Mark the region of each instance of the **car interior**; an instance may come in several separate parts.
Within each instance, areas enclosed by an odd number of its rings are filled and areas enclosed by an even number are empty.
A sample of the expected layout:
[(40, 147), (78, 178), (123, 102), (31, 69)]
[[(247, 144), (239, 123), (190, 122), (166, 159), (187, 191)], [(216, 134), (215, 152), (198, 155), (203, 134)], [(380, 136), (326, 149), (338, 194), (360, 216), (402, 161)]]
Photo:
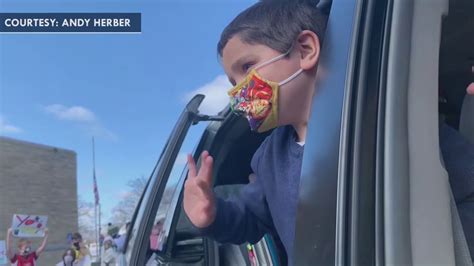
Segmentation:
[[(225, 199), (237, 195), (242, 187), (249, 182), (249, 176), (252, 172), (250, 164), (253, 155), (262, 142), (272, 131), (260, 134), (250, 131), (247, 120), (232, 114), (220, 127), (215, 137), (209, 150), (215, 159), (214, 166), (214, 190), (217, 196)], [(208, 239), (205, 241), (211, 241), (210, 245), (216, 245), (216, 249), (218, 254), (220, 265), (250, 265), (247, 244), (237, 245), (216, 243)], [(195, 237), (197, 233), (184, 213), (184, 211), (180, 211), (176, 231), (175, 243)], [(270, 239), (270, 235), (265, 237), (270, 240), (266, 243), (276, 243), (272, 248), (273, 253), (285, 254), (284, 253), (275, 251), (283, 248), (278, 239)], [(279, 259), (283, 262), (286, 258), (280, 255)], [(173, 252), (182, 252), (182, 247), (180, 251), (174, 248)]]
[(472, 16), (474, 9), (474, 1), (466, 0), (451, 0), (449, 6), (449, 14), (443, 18), (442, 29), (442, 37), (440, 47), (439, 82), (440, 144), (444, 166), (448, 173), (450, 183), (459, 216), (472, 260), (474, 256), (474, 129), (474, 95), (468, 95), (466, 91), (467, 85), (474, 81), (474, 20)]
[[(466, 94), (467, 83), (474, 82), (474, 37), (474, 20), (471, 15), (474, 10), (474, 5), (473, 1), (465, 0), (450, 0), (449, 14), (444, 18), (442, 26), (442, 39), (440, 47), (440, 60), (439, 77), (440, 99), (440, 112), (447, 124), (456, 129), (460, 129), (461, 111), (463, 107), (463, 102), (466, 101), (464, 108), (467, 108), (469, 98)], [(469, 121), (466, 117), (465, 124)], [(463, 114), (467, 114), (467, 110)], [(470, 136), (466, 135), (467, 139)]]
[[(448, 172), (449, 179), (462, 227), (472, 260), (474, 256), (474, 96), (466, 95), (466, 88), (469, 83), (474, 81), (474, 21), (473, 15), (474, 11), (474, 0), (450, 0), (449, 14), (443, 18), (442, 29), (442, 37), (440, 45), (439, 84), (440, 148), (441, 146), (443, 164)], [(246, 119), (228, 114), (229, 109), (220, 113), (228, 118), (223, 122), (211, 122), (220, 125), (208, 149), (215, 159), (214, 166), (214, 185), (216, 194), (224, 198), (231, 197), (240, 191), (243, 185), (249, 183), (249, 176), (252, 172), (250, 164), (253, 155), (259, 146), (270, 133), (258, 134), (250, 131)], [(218, 257), (221, 265), (250, 265), (247, 245), (234, 245), (217, 243), (209, 239), (201, 238), (186, 216), (184, 212), (180, 207), (173, 222), (176, 226), (175, 232), (171, 233), (170, 240), (172, 244), (171, 253), (172, 261), (181, 262), (186, 265), (200, 265), (204, 262), (211, 260), (205, 253), (206, 248), (215, 250), (214, 258)], [(279, 239), (266, 236), (268, 247), (272, 254), (277, 254), (277, 261), (282, 265), (286, 265), (285, 253)]]

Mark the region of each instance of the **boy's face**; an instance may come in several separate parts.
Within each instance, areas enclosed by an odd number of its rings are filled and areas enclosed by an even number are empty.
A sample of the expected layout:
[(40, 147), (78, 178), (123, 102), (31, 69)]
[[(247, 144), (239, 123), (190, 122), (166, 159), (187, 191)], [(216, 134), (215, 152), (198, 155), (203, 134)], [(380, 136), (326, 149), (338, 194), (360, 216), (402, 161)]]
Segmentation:
[[(229, 40), (223, 50), (222, 55), (222, 61), (224, 69), (232, 85), (234, 86), (242, 81), (253, 67), (276, 57), (282, 54), (282, 53), (264, 45), (258, 44), (250, 44), (243, 42), (237, 34)], [(306, 116), (305, 111), (308, 99), (311, 98), (314, 85), (313, 81), (314, 77), (304, 72), (291, 81), (281, 86), (278, 93), (278, 125), (297, 124)], [(288, 56), (257, 69), (258, 74), (265, 79), (278, 83), (288, 78), (301, 68), (301, 54), (298, 48), (293, 48)]]

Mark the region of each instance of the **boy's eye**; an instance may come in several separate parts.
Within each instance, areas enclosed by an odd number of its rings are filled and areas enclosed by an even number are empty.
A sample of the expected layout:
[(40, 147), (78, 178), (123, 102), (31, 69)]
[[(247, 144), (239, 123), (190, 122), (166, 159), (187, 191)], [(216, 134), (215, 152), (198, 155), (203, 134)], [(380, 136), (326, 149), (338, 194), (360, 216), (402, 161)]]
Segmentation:
[(253, 63), (246, 63), (242, 65), (242, 69), (244, 72), (245, 73), (246, 73), (250, 70), (253, 65)]

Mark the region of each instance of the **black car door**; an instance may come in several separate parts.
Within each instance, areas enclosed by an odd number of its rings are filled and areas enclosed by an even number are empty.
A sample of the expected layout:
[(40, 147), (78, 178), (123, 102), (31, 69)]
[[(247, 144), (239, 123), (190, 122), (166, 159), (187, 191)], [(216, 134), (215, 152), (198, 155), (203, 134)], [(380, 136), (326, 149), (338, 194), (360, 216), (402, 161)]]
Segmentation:
[(389, 1), (333, 1), (319, 67), (325, 70), (319, 72), (318, 93), (314, 99), (302, 170), (296, 228), (295, 265), (349, 265), (367, 265), (375, 263), (377, 235), (375, 230), (376, 208), (376, 186), (381, 184), (377, 181), (377, 143), (379, 108), (384, 99), (379, 90), (384, 81), (384, 45), (388, 37), (385, 33), (388, 19)]
[[(150, 250), (148, 244), (151, 233), (155, 220), (154, 218), (163, 199), (167, 187), (174, 188), (179, 186), (183, 182), (182, 178), (176, 179), (177, 184), (169, 184), (169, 179), (176, 161), (180, 149), (188, 131), (192, 124), (196, 124), (200, 121), (219, 120), (220, 118), (199, 115), (198, 108), (204, 97), (203, 95), (197, 95), (191, 99), (180, 116), (154, 169), (147, 186), (138, 205), (128, 233), (128, 240), (125, 248), (126, 250), (121, 260), (121, 264), (126, 265), (145, 265), (150, 256)], [(169, 200), (174, 201), (173, 190), (166, 194), (170, 196)], [(166, 247), (162, 247), (162, 252), (166, 254)], [(166, 206), (171, 206), (174, 202), (170, 202)]]

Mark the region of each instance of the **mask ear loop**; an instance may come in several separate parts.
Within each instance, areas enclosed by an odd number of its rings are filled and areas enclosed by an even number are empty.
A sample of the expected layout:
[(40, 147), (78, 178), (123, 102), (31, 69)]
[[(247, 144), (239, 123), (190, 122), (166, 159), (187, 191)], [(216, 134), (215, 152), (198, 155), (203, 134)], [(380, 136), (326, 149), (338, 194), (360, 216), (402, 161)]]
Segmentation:
[(263, 62), (257, 65), (252, 69), (256, 69), (255, 70), (257, 69), (265, 66), (270, 64), (283, 58), (288, 55), (289, 52), (288, 52), (284, 54), (282, 54), (269, 60), (265, 62)]
[(265, 62), (263, 62), (255, 66), (253, 69), (257, 69), (270, 64), (283, 58), (288, 55), (292, 51), (293, 47), (293, 43), (288, 50), (288, 51), (267, 61)]
[[(282, 54), (271, 59), (265, 62), (263, 62), (255, 66), (253, 69), (256, 70), (259, 68), (263, 67), (281, 59), (288, 55), (292, 51), (293, 47), (293, 43), (292, 45), (286, 53)], [(280, 86), (281, 86), (289, 82), (295, 78), (304, 71), (302, 70), (304, 69), (300, 69), (297, 71), (292, 75), (286, 79), (278, 83), (279, 85)]]
[(295, 78), (304, 71), (301, 68), (292, 75), (286, 79), (278, 83), (280, 87), (281, 86), (282, 86), (289, 82)]

